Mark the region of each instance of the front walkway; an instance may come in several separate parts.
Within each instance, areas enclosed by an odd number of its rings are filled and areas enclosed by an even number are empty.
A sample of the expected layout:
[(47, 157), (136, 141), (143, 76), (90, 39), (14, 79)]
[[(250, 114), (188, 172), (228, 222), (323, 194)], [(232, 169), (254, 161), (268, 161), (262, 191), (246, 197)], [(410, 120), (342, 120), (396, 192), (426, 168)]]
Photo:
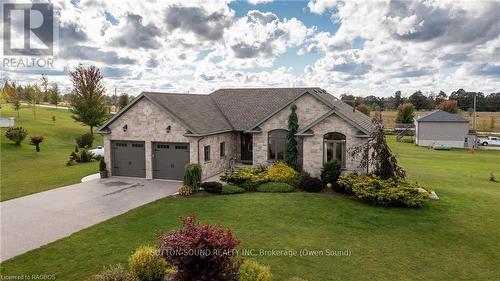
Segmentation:
[(5, 201), (0, 203), (0, 261), (3, 261), (64, 237), (83, 229), (126, 212), (132, 209), (159, 199), (177, 192), (181, 183), (173, 181), (150, 180), (120, 177), (113, 177), (106, 179), (97, 179)]

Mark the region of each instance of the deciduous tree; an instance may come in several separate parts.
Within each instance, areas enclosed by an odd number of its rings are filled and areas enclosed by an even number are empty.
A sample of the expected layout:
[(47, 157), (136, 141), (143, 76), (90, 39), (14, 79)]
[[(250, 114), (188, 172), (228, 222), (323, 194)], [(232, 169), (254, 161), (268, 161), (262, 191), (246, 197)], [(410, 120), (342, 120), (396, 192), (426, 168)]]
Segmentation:
[(444, 111), (454, 114), (458, 113), (459, 109), (458, 104), (456, 100), (445, 100), (440, 103), (437, 108)]
[(361, 154), (361, 159), (359, 167), (366, 170), (373, 167), (373, 173), (382, 179), (390, 179), (397, 181), (404, 179), (406, 176), (405, 170), (397, 164), (397, 158), (394, 156), (385, 139), (385, 134), (382, 122), (382, 117), (380, 112), (377, 112), (372, 120), (373, 128), (368, 141), (361, 145), (353, 148), (349, 151), (352, 157), (359, 157)]
[(123, 93), (119, 96), (118, 101), (118, 109), (120, 110), (124, 108), (128, 104), (130, 100), (128, 95), (125, 93)]
[(398, 107), (398, 113), (397, 111), (396, 121), (397, 123), (401, 123), (408, 124), (413, 122), (415, 107), (410, 103), (404, 103)]
[(17, 89), (15, 85), (16, 84), (11, 85), (6, 81), (4, 86), (2, 90), (2, 99), (6, 101), (4, 102), (11, 103), (12, 107), (17, 111), (18, 118), (19, 116), (19, 111), (21, 107), (21, 102), (22, 98), (21, 94)]
[(55, 82), (49, 90), (48, 95), (49, 103), (55, 105), (57, 109), (58, 103), (59, 103), (61, 98), (58, 86)]
[(370, 116), (370, 107), (363, 103), (361, 104), (360, 104), (356, 106), (356, 110), (357, 110), (368, 116)]
[(105, 88), (102, 83), (103, 76), (101, 74), (98, 68), (94, 66), (86, 67), (80, 65), (70, 72), (70, 79), (73, 84), (73, 88), (71, 93), (70, 100), (71, 110), (73, 119), (90, 127), (90, 132), (93, 133), (93, 128), (102, 124), (108, 118), (108, 111), (104, 99)]

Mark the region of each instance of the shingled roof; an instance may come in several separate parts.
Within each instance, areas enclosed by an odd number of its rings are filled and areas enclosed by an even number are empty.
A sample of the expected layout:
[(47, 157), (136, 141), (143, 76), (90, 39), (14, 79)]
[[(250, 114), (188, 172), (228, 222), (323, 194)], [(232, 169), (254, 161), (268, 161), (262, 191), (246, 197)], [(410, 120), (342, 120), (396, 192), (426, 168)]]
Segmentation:
[(233, 126), (235, 130), (248, 130), (255, 126), (260, 122), (302, 95), (310, 89), (306, 88), (238, 88), (236, 89), (220, 89), (210, 94), (217, 105), (226, 116)]
[(441, 110), (437, 110), (422, 116), (417, 117), (415, 120), (418, 122), (464, 122), (468, 123), (468, 122), (462, 115), (449, 113), (445, 111)]
[[(370, 118), (336, 98), (321, 88), (238, 88), (234, 89), (220, 89), (208, 95), (196, 94), (179, 94), (144, 92), (134, 101), (137, 102), (141, 97), (145, 97), (168, 112), (185, 125), (192, 135), (205, 135), (228, 131), (244, 131), (252, 129), (306, 93), (311, 94), (331, 108), (333, 112), (338, 114), (366, 133), (370, 132), (372, 127)], [(99, 130), (101, 131), (130, 107), (126, 108), (107, 121)]]
[(210, 95), (192, 94), (170, 94), (145, 92), (144, 95), (156, 103), (165, 108), (178, 119), (182, 121), (194, 134), (206, 134), (233, 130), (233, 128), (219, 108), (211, 97)]

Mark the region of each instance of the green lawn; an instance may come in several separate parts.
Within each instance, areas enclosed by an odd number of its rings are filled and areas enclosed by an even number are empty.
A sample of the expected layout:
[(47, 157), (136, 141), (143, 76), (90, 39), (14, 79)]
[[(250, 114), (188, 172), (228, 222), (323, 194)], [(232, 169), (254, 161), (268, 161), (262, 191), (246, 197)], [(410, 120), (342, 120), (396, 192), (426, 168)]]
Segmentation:
[(489, 173), (494, 170), (500, 178), (500, 151), (480, 151), (471, 156), (466, 150), (434, 151), (407, 144), (390, 142), (412, 179), (428, 186), (437, 192), (442, 200), (429, 202), (421, 209), (406, 209), (373, 207), (337, 194), (315, 194), (298, 192), (285, 194), (251, 193), (236, 195), (182, 198), (166, 198), (142, 207), (10, 260), (2, 264), (2, 275), (56, 273), (57, 280), (81, 280), (110, 264), (125, 263), (132, 250), (140, 244), (155, 244), (155, 233), (179, 227), (178, 217), (195, 213), (202, 222), (222, 224), (233, 229), (237, 237), (242, 241), (241, 248), (298, 250), (302, 249), (321, 250), (349, 250), (353, 255), (346, 257), (282, 257), (256, 256), (257, 261), (270, 265), (276, 280), (283, 280), (295, 276), (316, 280), (498, 280), (500, 276), (500, 221), (500, 184), (488, 181)]
[[(3, 104), (1, 110), (1, 117), (8, 117), (12, 116), (16, 118), (16, 126), (21, 126), (28, 130), (28, 135), (21, 146), (17, 146), (5, 137), (6, 128), (1, 128), (1, 180), (0, 197), (2, 201), (79, 182), (82, 177), (97, 172), (98, 168), (98, 162), (81, 164), (69, 167), (65, 166), (66, 161), (70, 153), (75, 149), (75, 137), (89, 131), (88, 127), (84, 127), (72, 119), (68, 110), (48, 108), (37, 108), (35, 121), (31, 107), (23, 107), (20, 111), (20, 118), (10, 105)], [(41, 135), (45, 138), (41, 145), (41, 151), (37, 153), (34, 146), (29, 145), (29, 136)], [(103, 139), (100, 135), (96, 135), (95, 145), (101, 144)], [(56, 121), (52, 122), (52, 116), (56, 116)]]

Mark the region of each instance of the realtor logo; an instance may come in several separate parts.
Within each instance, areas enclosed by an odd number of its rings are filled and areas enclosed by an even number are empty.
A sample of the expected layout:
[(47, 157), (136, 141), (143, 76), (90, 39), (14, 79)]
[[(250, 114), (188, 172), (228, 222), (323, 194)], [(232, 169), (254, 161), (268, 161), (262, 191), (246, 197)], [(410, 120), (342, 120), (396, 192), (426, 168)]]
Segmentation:
[(43, 56), (52, 56), (54, 47), (54, 14), (53, 5), (48, 3), (25, 4), (5, 3), (3, 6), (3, 45), (4, 55)]

